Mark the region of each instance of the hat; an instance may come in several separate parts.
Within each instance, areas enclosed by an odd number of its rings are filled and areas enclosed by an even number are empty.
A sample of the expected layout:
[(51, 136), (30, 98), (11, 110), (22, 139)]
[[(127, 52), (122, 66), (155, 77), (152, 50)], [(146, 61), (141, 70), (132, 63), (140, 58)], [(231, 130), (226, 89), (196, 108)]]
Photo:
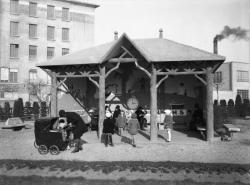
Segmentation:
[(167, 109), (164, 111), (166, 113), (164, 114), (171, 115), (171, 110)]
[(106, 117), (109, 118), (113, 115), (109, 112), (106, 112)]

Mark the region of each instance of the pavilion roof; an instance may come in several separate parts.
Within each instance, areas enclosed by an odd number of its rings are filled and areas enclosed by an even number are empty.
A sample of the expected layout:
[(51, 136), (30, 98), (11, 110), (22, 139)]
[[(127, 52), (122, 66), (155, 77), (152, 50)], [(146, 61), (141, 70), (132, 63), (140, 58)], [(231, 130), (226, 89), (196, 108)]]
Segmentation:
[(54, 66), (74, 65), (93, 64), (98, 64), (106, 61), (107, 57), (115, 48), (115, 47), (120, 45), (123, 39), (127, 39), (139, 52), (149, 62), (162, 62), (185, 61), (224, 61), (225, 57), (218, 55), (190, 46), (182, 44), (166, 39), (162, 38), (142, 39), (130, 40), (125, 33), (119, 39), (108, 43), (85, 49), (66, 55), (55, 58), (39, 64), (36, 66), (47, 68), (45, 67)]

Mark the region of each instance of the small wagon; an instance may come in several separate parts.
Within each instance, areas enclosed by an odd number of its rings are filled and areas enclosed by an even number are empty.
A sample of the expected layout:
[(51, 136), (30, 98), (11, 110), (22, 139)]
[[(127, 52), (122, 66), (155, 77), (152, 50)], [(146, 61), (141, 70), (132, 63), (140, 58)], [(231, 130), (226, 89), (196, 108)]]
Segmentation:
[(35, 123), (35, 127), (34, 131), (35, 135), (35, 140), (34, 145), (38, 150), (39, 153), (43, 155), (48, 153), (49, 151), (52, 155), (56, 155), (67, 148), (69, 142), (66, 138), (65, 140), (66, 136), (62, 132), (58, 130), (54, 130), (53, 127), (54, 124), (59, 121), (59, 118), (57, 117), (47, 117), (45, 118), (41, 118), (36, 120)]

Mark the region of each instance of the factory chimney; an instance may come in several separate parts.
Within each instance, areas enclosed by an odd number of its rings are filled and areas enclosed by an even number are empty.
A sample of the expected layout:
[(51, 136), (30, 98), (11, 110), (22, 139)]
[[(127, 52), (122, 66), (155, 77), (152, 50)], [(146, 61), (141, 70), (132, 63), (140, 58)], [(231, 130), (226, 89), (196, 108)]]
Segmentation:
[(118, 40), (118, 32), (116, 30), (114, 33), (114, 40)]
[(159, 38), (162, 39), (163, 37), (163, 29), (160, 28), (159, 31)]
[(218, 35), (216, 35), (213, 40), (213, 46), (214, 54), (218, 54)]

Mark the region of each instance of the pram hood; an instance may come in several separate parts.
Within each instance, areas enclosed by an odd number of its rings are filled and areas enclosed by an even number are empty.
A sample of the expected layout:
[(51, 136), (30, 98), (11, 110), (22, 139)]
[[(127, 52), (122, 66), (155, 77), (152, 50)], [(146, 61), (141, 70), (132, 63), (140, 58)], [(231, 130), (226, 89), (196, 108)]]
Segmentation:
[(53, 124), (58, 120), (58, 117), (47, 117), (43, 118), (40, 118), (35, 121), (35, 133), (43, 132), (47, 132), (52, 129)]

